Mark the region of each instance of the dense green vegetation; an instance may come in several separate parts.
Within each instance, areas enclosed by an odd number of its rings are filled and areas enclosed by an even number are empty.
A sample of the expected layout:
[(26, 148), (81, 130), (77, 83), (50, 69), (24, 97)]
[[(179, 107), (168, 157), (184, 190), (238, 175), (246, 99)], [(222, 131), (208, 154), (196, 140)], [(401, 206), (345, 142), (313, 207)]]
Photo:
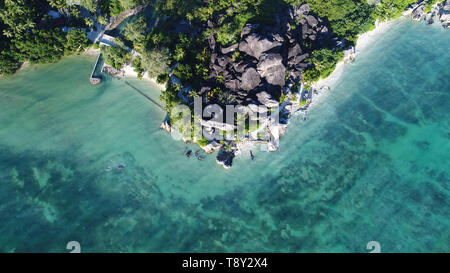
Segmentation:
[(102, 46), (101, 49), (103, 55), (105, 59), (106, 63), (117, 69), (123, 68), (121, 67), (130, 60), (132, 56), (131, 55), (126, 49), (122, 47)]
[(61, 1), (27, 0), (6, 0), (0, 2), (0, 31), (2, 35), (0, 42), (1, 55), (0, 68), (0, 74), (5, 75), (9, 75), (14, 73), (19, 68), (21, 63), (28, 61), (34, 63), (38, 63), (57, 62), (62, 56), (73, 54), (81, 51), (88, 47), (89, 43), (84, 32), (80, 29), (76, 28), (64, 34), (58, 24), (57, 20), (53, 20), (47, 13), (50, 9), (50, 5), (61, 5)]
[[(99, 9), (101, 10), (103, 14), (108, 15), (114, 16), (125, 10), (135, 7), (137, 5), (145, 3), (147, 1), (137, 0), (79, 0), (79, 4), (86, 9), (94, 13)], [(70, 6), (69, 3), (74, 1), (62, 0), (46, 0), (50, 5), (55, 8), (60, 9), (68, 8)]]
[(411, 4), (417, 2), (417, 0), (307, 0), (303, 1), (297, 0), (287, 0), (285, 1), (292, 4), (306, 2), (311, 6), (312, 11), (329, 22), (333, 32), (339, 37), (346, 38), (349, 43), (352, 44), (356, 41), (358, 34), (366, 32), (372, 29), (376, 20), (378, 19), (383, 21), (398, 17)]
[[(122, 11), (147, 2), (140, 0), (80, 0), (80, 5), (68, 5), (74, 1), (63, 0), (0, 0), (0, 7), (0, 56), (0, 75), (10, 75), (17, 71), (23, 62), (40, 63), (56, 62), (63, 56), (82, 52), (91, 45), (83, 29), (89, 30), (93, 27), (94, 19), (102, 24), (107, 24), (107, 17), (117, 15)], [(47, 14), (51, 10), (63, 10), (61, 18), (53, 18)], [(93, 18), (81, 18), (82, 8), (90, 10)], [(137, 34), (137, 30), (133, 29), (134, 35), (129, 37), (137, 47), (139, 40)], [(61, 31), (64, 25), (73, 28), (65, 33)], [(145, 37), (141, 37), (141, 44)]]
[(144, 72), (148, 72), (149, 77), (153, 78), (157, 78), (158, 76), (167, 74), (169, 71), (169, 64), (168, 49), (164, 48), (160, 50), (145, 51), (142, 55), (138, 57), (133, 61), (132, 65), (138, 73), (138, 74), (142, 75)]
[[(167, 15), (168, 19), (162, 22), (146, 36), (145, 50), (168, 49), (170, 65), (178, 64), (174, 70), (174, 75), (181, 79), (184, 84), (194, 86), (208, 76), (209, 51), (207, 49), (207, 37), (214, 35), (218, 43), (224, 47), (240, 41), (239, 35), (245, 23), (257, 23), (271, 25), (274, 14), (290, 5), (309, 4), (312, 12), (324, 19), (336, 37), (344, 40), (347, 46), (355, 43), (358, 35), (373, 29), (376, 20), (388, 20), (399, 16), (414, 0), (270, 0), (212, 0), (208, 1), (196, 0), (156, 0), (154, 4), (159, 15)], [(304, 82), (312, 83), (320, 78), (328, 76), (343, 57), (342, 51), (338, 49), (326, 48), (317, 48), (313, 45), (304, 44), (305, 48), (312, 52), (310, 60), (311, 66), (304, 73)], [(183, 20), (189, 24), (191, 30), (199, 30), (189, 37), (177, 33), (174, 29)], [(165, 94), (163, 100), (178, 99), (174, 94)], [(213, 96), (226, 91), (212, 90)], [(168, 93), (175, 92), (168, 88)], [(219, 75), (216, 81), (221, 81)], [(172, 106), (172, 101), (167, 104)]]
[(339, 50), (334, 50), (326, 48), (322, 48), (312, 52), (312, 57), (308, 60), (313, 64), (313, 68), (309, 69), (304, 72), (304, 81), (310, 83), (317, 81), (321, 78), (325, 78), (329, 76), (334, 70), (336, 65), (344, 56), (343, 52)]
[[(358, 34), (369, 30), (374, 26), (375, 18), (373, 15), (375, 11), (375, 7), (369, 4), (367, 0), (305, 0), (311, 7), (312, 11), (322, 18), (326, 19), (329, 23), (334, 34), (335, 34), (339, 37), (346, 38), (351, 43), (355, 42)], [(301, 1), (291, 1), (287, 1), (296, 3)]]
[(123, 32), (124, 38), (128, 41), (129, 41), (135, 50), (143, 50), (144, 48), (144, 44), (145, 36), (147, 28), (147, 25), (145, 17), (141, 15), (136, 21), (127, 24)]
[(381, 0), (377, 7), (376, 11), (375, 16), (381, 20), (387, 20), (401, 16), (402, 12), (411, 4), (417, 2), (416, 0)]
[(65, 53), (68, 54), (73, 54), (77, 53), (90, 46), (90, 42), (82, 29), (72, 29), (67, 32), (66, 37), (67, 42), (65, 44)]
[[(414, 0), (374, 0), (370, 1), (364, 0), (331, 0), (327, 1), (319, 0), (305, 0), (310, 5), (312, 10), (321, 17), (328, 20), (333, 31), (339, 38), (345, 38), (348, 45), (354, 45), (359, 34), (369, 31), (373, 28), (376, 20), (383, 21), (399, 17), (406, 8), (411, 4), (418, 1)], [(304, 77), (303, 81), (309, 85), (321, 78), (327, 78), (335, 68), (336, 64), (343, 58), (343, 54), (340, 50), (323, 48), (314, 50), (310, 59), (309, 59), (313, 66), (304, 72)], [(290, 2), (296, 3), (301, 1), (295, 0)]]
[[(338, 40), (344, 38), (348, 46), (354, 44), (358, 35), (373, 28), (376, 20), (386, 20), (399, 16), (413, 0), (208, 0), (80, 0), (78, 5), (73, 5), (71, 0), (2, 0), (0, 4), (0, 30), (3, 36), (0, 42), (0, 73), (6, 75), (14, 73), (24, 61), (36, 63), (55, 62), (62, 56), (80, 52), (90, 45), (82, 28), (93, 28), (94, 19), (105, 25), (108, 18), (141, 4), (152, 3), (160, 17), (167, 16), (148, 34), (145, 18), (141, 17), (126, 26), (120, 39), (127, 45), (142, 53), (132, 64), (140, 75), (146, 72), (152, 77), (158, 77), (160, 81), (166, 80), (169, 67), (175, 67), (173, 73), (185, 84), (197, 86), (208, 77), (210, 54), (206, 38), (213, 35), (218, 43), (224, 46), (239, 42), (241, 30), (246, 23), (256, 23), (270, 25), (273, 21), (273, 14), (285, 9), (289, 5), (310, 4), (312, 12), (324, 19)], [(310, 60), (311, 66), (304, 74), (304, 81), (312, 82), (331, 73), (337, 62), (343, 57), (340, 50), (329, 48), (317, 48), (313, 45), (304, 44), (305, 48), (312, 52)], [(132, 57), (123, 49), (102, 49), (108, 62), (117, 68)], [(76, 28), (66, 33), (61, 32), (61, 23), (46, 15), (50, 9), (65, 10), (64, 25)], [(88, 18), (81, 18), (82, 8), (89, 10), (94, 17)], [(186, 32), (176, 30), (184, 24), (190, 30)], [(438, 1), (432, 0), (427, 5), (427, 10)], [(218, 89), (211, 93), (220, 93), (225, 92)], [(232, 58), (239, 58), (239, 51)], [(221, 82), (219, 74), (217, 81)]]
[(441, 0), (428, 0), (426, 3), (425, 8), (425, 12), (427, 13), (431, 12), (432, 8), (432, 6), (439, 2), (443, 1)]

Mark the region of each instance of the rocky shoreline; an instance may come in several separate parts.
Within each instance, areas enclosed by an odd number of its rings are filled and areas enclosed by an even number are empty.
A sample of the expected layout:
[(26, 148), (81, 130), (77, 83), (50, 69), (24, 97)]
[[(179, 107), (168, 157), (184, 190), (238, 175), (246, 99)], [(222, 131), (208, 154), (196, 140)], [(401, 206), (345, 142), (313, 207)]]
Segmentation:
[[(306, 115), (309, 108), (324, 94), (330, 90), (330, 79), (336, 80), (346, 63), (354, 61), (357, 50), (353, 47), (344, 49), (344, 58), (337, 66), (335, 71), (329, 78), (321, 80), (314, 84), (307, 91), (302, 83), (297, 90), (293, 90), (294, 82), (299, 82), (302, 78), (302, 72), (309, 67), (308, 58), (310, 54), (299, 41), (306, 41), (320, 45), (331, 44), (333, 48), (342, 47), (343, 42), (336, 39), (325, 25), (323, 20), (311, 13), (308, 5), (304, 4), (298, 7), (292, 7), (283, 14), (276, 14), (276, 25), (269, 27), (252, 24), (246, 24), (241, 33), (241, 42), (224, 47), (218, 46), (213, 36), (209, 38), (209, 46), (212, 51), (209, 80), (205, 82), (197, 93), (206, 105), (220, 102), (208, 100), (207, 94), (218, 87), (222, 87), (229, 91), (225, 102), (243, 105), (247, 106), (251, 111), (257, 112), (258, 106), (264, 106), (268, 108), (279, 106), (279, 123), (273, 121), (268, 117), (260, 121), (260, 127), (246, 137), (237, 141), (222, 140), (221, 136), (223, 131), (216, 129), (230, 124), (223, 123), (218, 125), (202, 119), (200, 123), (213, 137), (202, 149), (207, 153), (219, 152), (215, 160), (225, 168), (231, 168), (234, 157), (246, 152), (251, 152), (251, 147), (256, 145), (265, 146), (267, 151), (278, 151), (280, 137), (284, 135), (291, 117), (300, 114)], [(450, 0), (434, 5), (430, 13), (425, 13), (425, 7), (426, 1), (419, 1), (404, 12), (403, 16), (409, 16), (416, 21), (424, 20), (429, 24), (440, 22), (444, 28), (450, 27)], [(160, 126), (164, 130), (172, 134), (175, 130), (169, 119)], [(198, 143), (197, 139), (183, 138), (183, 141)], [(360, 36), (359, 42), (365, 38), (365, 34)], [(297, 29), (290, 23), (296, 21)], [(180, 96), (189, 89), (184, 88)], [(217, 77), (223, 80), (218, 84)], [(214, 21), (208, 23), (214, 26)]]
[[(310, 12), (310, 5), (304, 4), (298, 7), (291, 7), (282, 14), (275, 14), (275, 25), (269, 27), (256, 24), (246, 24), (241, 33), (241, 42), (222, 47), (217, 44), (213, 36), (208, 39), (211, 55), (210, 72), (209, 79), (203, 83), (197, 95), (202, 98), (205, 105), (220, 104), (244, 105), (252, 112), (256, 114), (260, 105), (268, 108), (277, 107), (281, 123), (275, 122), (269, 116), (259, 120), (261, 126), (239, 141), (222, 141), (222, 132), (234, 130), (234, 126), (226, 123), (217, 124), (208, 120), (201, 120), (200, 123), (211, 136), (209, 143), (202, 148), (208, 153), (219, 151), (216, 162), (227, 168), (231, 167), (233, 158), (243, 150), (242, 148), (252, 143), (266, 146), (268, 151), (278, 151), (279, 139), (286, 131), (290, 115), (299, 111), (306, 110), (311, 103), (313, 94), (318, 94), (319, 90), (306, 90), (301, 86), (293, 92), (294, 83), (302, 80), (302, 72), (311, 65), (307, 60), (311, 55), (311, 51), (304, 50), (305, 46), (302, 42), (319, 46), (339, 47), (342, 42), (337, 40), (325, 25), (323, 20)], [(227, 98), (223, 101), (210, 100), (208, 94), (217, 88), (227, 90)], [(175, 131), (169, 120), (164, 122), (161, 128), (169, 132)], [(183, 139), (186, 143), (191, 139)], [(215, 21), (207, 24), (214, 25)], [(301, 100), (305, 103), (300, 105)]]
[(450, 28), (450, 1), (444, 1), (433, 5), (431, 12), (425, 13), (427, 0), (422, 0), (410, 6), (403, 14), (403, 16), (410, 16), (415, 21), (421, 21), (423, 20), (427, 22), (427, 24), (439, 23), (445, 28)]

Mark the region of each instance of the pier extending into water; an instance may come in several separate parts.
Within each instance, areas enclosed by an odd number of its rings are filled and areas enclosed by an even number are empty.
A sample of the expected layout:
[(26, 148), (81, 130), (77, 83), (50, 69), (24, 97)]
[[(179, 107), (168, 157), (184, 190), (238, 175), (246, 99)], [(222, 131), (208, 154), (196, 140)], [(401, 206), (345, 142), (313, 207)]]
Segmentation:
[(129, 83), (130, 82), (124, 81), (124, 83), (128, 85), (130, 87), (136, 91), (144, 97), (149, 101), (151, 102), (164, 111), (166, 111), (164, 107), (154, 100), (147, 95), (143, 92), (134, 86)]

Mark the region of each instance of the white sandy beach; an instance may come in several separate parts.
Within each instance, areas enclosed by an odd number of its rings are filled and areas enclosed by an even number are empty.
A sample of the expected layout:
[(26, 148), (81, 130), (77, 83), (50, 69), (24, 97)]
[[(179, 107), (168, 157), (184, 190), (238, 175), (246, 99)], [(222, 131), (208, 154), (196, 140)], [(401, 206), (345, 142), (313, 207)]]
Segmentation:
[[(366, 49), (370, 46), (383, 34), (393, 25), (404, 17), (399, 18), (385, 22), (376, 22), (374, 29), (368, 32), (359, 35), (356, 44), (355, 49), (355, 53), (352, 57), (356, 58)], [(348, 55), (342, 61), (337, 64), (335, 69), (330, 76), (324, 79), (321, 79), (317, 82), (313, 84), (313, 88), (317, 90), (327, 87), (331, 89), (337, 84), (345, 69), (347, 65), (351, 63), (352, 61)], [(319, 92), (319, 94), (314, 96), (311, 104), (309, 110), (315, 105), (319, 104), (326, 96), (327, 92)]]
[[(138, 77), (138, 73), (134, 71), (134, 69), (131, 65), (127, 65), (122, 68), (122, 69), (124, 72), (124, 76), (127, 77), (131, 77), (136, 78)], [(142, 79), (152, 82), (155, 85), (161, 90), (165, 90), (165, 85), (163, 84), (158, 84), (155, 78), (151, 78), (149, 77), (147, 72), (144, 74)]]

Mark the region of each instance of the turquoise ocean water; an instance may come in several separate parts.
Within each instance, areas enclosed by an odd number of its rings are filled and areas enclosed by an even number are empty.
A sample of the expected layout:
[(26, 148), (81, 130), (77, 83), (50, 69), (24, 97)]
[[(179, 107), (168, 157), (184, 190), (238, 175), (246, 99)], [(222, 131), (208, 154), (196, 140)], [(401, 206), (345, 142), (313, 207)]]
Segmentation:
[[(79, 241), (83, 252), (266, 252), (367, 252), (366, 243), (373, 240), (380, 242), (382, 252), (449, 252), (450, 246), (450, 33), (440, 27), (404, 21), (389, 30), (359, 56), (356, 62), (350, 65), (327, 99), (312, 110), (307, 121), (293, 118), (286, 136), (282, 138), (280, 151), (273, 153), (257, 152), (254, 162), (247, 156), (236, 159), (233, 169), (225, 170), (216, 164), (214, 155), (203, 161), (186, 158), (183, 154), (186, 144), (173, 140), (158, 128), (165, 115), (121, 81), (106, 78), (100, 86), (90, 86), (88, 79), (95, 57), (67, 58), (57, 64), (32, 67), (7, 80), (0, 80), (0, 252), (66, 252), (67, 241)], [(159, 96), (156, 88), (147, 82), (128, 79), (155, 99)], [(104, 171), (109, 165), (127, 163), (124, 171)]]

